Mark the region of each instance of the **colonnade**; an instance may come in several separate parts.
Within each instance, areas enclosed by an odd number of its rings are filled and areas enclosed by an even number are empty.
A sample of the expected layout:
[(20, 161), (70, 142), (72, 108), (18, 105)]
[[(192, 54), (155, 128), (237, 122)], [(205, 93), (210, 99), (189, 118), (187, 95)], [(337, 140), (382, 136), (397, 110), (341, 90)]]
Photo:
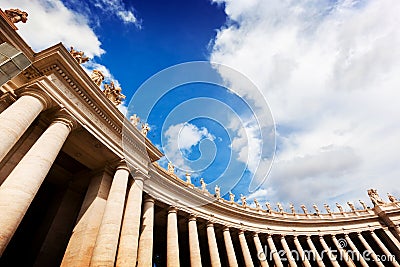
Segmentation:
[[(201, 250), (199, 234), (199, 218), (195, 215), (182, 212), (176, 207), (171, 206), (167, 208), (166, 230), (166, 265), (172, 267), (181, 266), (179, 235), (188, 235), (190, 265), (198, 267), (204, 262), (209, 262), (212, 267), (243, 265), (247, 267), (260, 266), (294, 267), (299, 265), (324, 267), (328, 261), (333, 266), (355, 266), (355, 260), (365, 267), (372, 260), (379, 266), (387, 266), (382, 260), (383, 255), (394, 266), (400, 266), (397, 261), (400, 254), (400, 243), (396, 233), (387, 228), (366, 230), (359, 232), (332, 234), (297, 234), (293, 233), (279, 234), (268, 231), (255, 232), (237, 228), (201, 218), (201, 224), (205, 226), (208, 254)], [(92, 176), (76, 222), (63, 257), (61, 266), (131, 266), (152, 267), (155, 229), (155, 200), (142, 192), (148, 175), (140, 172), (130, 173), (126, 163), (122, 162), (113, 169), (105, 169)], [(50, 124), (32, 146), (0, 186), (0, 255), (3, 253), (17, 229), (70, 133), (78, 124), (67, 112), (61, 110), (55, 113)], [(24, 93), (10, 106), (0, 114), (0, 161), (9, 152), (39, 114), (51, 105), (50, 100), (38, 90), (32, 90)], [(186, 218), (188, 232), (179, 230), (178, 215)], [(218, 242), (216, 233), (222, 231), (222, 242)], [(205, 260), (203, 255), (209, 255), (209, 259)]]

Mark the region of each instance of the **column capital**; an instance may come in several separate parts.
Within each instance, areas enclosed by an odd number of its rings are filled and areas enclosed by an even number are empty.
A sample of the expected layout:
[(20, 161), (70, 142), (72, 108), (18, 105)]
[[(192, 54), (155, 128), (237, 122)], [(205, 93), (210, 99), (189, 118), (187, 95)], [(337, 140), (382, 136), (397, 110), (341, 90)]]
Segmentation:
[(115, 169), (118, 170), (123, 169), (129, 172), (130, 171), (125, 161), (124, 160), (120, 160), (117, 164)]
[(189, 221), (197, 221), (197, 217), (196, 214), (190, 214), (188, 220)]
[(62, 108), (64, 109), (61, 109), (55, 113), (52, 123), (62, 123), (66, 125), (70, 130), (71, 131), (77, 128), (78, 124), (76, 120), (68, 113), (66, 109)]
[(209, 227), (213, 227), (214, 225), (215, 224), (211, 221), (207, 221), (206, 226)]
[(32, 87), (28, 87), (19, 95), (22, 96), (26, 96), (24, 95), (32, 96), (38, 99), (43, 105), (43, 110), (45, 110), (51, 107), (52, 105), (52, 100), (45, 92), (38, 88)]
[(230, 228), (228, 226), (224, 225), (222, 230), (225, 232), (226, 231), (230, 231)]
[(152, 197), (151, 197), (148, 195), (147, 194), (144, 198), (143, 203), (150, 202), (152, 202), (154, 205), (155, 201)]
[(171, 213), (177, 213), (179, 209), (175, 206), (170, 206), (168, 209), (168, 214)]
[(136, 180), (140, 180), (144, 182), (146, 180), (150, 178), (148, 174), (146, 174), (141, 171), (137, 169), (135, 169), (132, 173), (133, 179)]

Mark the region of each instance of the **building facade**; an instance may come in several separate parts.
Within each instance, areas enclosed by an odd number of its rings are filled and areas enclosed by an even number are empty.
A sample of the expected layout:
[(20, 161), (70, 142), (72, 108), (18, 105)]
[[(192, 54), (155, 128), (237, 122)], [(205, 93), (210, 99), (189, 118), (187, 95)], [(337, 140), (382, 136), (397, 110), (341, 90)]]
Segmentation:
[(287, 212), (279, 205), (277, 211), (267, 205), (266, 209), (257, 202), (255, 207), (236, 203), (234, 197), (229, 201), (202, 188), (197, 188), (177, 177), (172, 168), (165, 170), (156, 163), (163, 154), (116, 108), (120, 91), (110, 97), (100, 89), (101, 80), (87, 74), (80, 65), (83, 61), (72, 55), (61, 43), (36, 53), (18, 34), (14, 19), (6, 12), (0, 11), (0, 52), (1, 56), (0, 131), (0, 266), (62, 266), (66, 267), (103, 266), (279, 266), (400, 266), (400, 203), (391, 195), (389, 201), (383, 201), (373, 189), (368, 192), (374, 206), (369, 207), (362, 202), (363, 209), (357, 209), (350, 203), (350, 211), (346, 211), (338, 204), (339, 212), (334, 212), (326, 205), (323, 213), (315, 206), (312, 212), (302, 205), (303, 213)]

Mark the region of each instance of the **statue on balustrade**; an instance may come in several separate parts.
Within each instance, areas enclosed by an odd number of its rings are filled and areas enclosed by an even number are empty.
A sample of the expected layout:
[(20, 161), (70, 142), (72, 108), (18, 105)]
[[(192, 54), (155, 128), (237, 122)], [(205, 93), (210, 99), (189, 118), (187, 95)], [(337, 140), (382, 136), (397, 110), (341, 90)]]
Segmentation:
[(230, 191), (229, 190), (229, 195), (230, 203), (234, 203), (235, 201), (235, 195)]
[(321, 214), (320, 213), (320, 211), (316, 204), (313, 204), (313, 207), (316, 212), (317, 215)]
[(365, 202), (361, 200), (359, 200), (359, 201), (362, 206), (364, 210), (367, 210), (367, 206)]
[(168, 162), (168, 168), (167, 166), (168, 169), (167, 170), (169, 174), (173, 174), (174, 172), (174, 167), (172, 163), (173, 162)]
[(246, 196), (245, 196), (241, 194), (240, 199), (241, 197), (242, 206), (245, 207), (247, 206), (247, 203)]
[(305, 205), (303, 204), (300, 205), (300, 206), (304, 213), (304, 214), (308, 214), (308, 211)]
[(377, 192), (377, 190), (375, 189), (370, 189), (367, 191), (369, 196), (371, 200), (374, 205), (374, 206), (382, 204), (386, 204), (385, 203), (382, 199)]
[(387, 194), (389, 201), (393, 203), (398, 201), (395, 196), (394, 196), (389, 193), (387, 193)]
[(89, 57), (84, 56), (84, 52), (82, 51), (76, 51), (71, 45), (70, 50), (69, 52), (73, 58), (80, 64), (82, 64), (88, 61), (89, 61)]
[(138, 114), (132, 114), (134, 115), (130, 116), (130, 120), (131, 124), (135, 127), (137, 127), (138, 123), (139, 125), (140, 119), (137, 115)]
[(278, 202), (277, 204), (278, 210), (282, 213), (284, 213), (284, 210), (282, 204)]
[(336, 205), (339, 211), (342, 213), (344, 212), (343, 207), (338, 203), (336, 203)]
[(202, 191), (206, 191), (206, 183), (205, 183), (203, 178), (200, 178), (200, 182), (201, 188)]
[(96, 69), (92, 71), (91, 76), (90, 76), (92, 80), (96, 85), (100, 87), (105, 78), (102, 72), (98, 70), (96, 70)]
[(188, 173), (185, 174), (186, 178), (186, 182), (189, 184), (191, 184), (191, 175)]
[(292, 213), (292, 214), (296, 214), (295, 208), (293, 203), (290, 203), (289, 206)]
[(26, 23), (28, 15), (28, 13), (19, 9), (7, 9), (9, 10), (5, 10), (4, 12), (10, 20), (14, 24), (19, 22)]
[(148, 123), (142, 123), (141, 129), (141, 133), (145, 136), (147, 136), (148, 132), (150, 131), (150, 127), (149, 127)]
[(215, 187), (215, 197), (218, 199), (222, 198), (221, 197), (220, 192), (220, 188), (217, 184)]
[(261, 205), (260, 204), (256, 198), (253, 199), (255, 200), (253, 200), (255, 204), (257, 210), (260, 210), (261, 209)]
[(113, 81), (111, 81), (110, 84), (104, 84), (104, 88), (103, 92), (108, 99), (116, 106), (121, 104), (123, 99), (125, 99), (126, 96), (121, 93), (122, 89), (120, 87), (116, 87)]
[(347, 203), (351, 210), (354, 212), (356, 211), (354, 204), (352, 202), (348, 201)]
[(332, 212), (328, 204), (324, 204), (324, 206), (328, 214), (332, 214)]
[(270, 203), (268, 202), (265, 203), (265, 204), (267, 208), (267, 210), (270, 214), (272, 211), (272, 207)]

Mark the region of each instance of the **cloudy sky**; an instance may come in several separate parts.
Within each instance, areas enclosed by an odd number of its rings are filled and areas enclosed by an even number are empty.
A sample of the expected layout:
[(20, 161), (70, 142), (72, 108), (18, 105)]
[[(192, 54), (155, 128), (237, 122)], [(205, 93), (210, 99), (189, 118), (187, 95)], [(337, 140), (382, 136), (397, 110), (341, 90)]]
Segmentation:
[[(244, 193), (250, 200), (256, 197), (261, 203), (266, 201), (307, 205), (328, 203), (332, 206), (337, 202), (368, 200), (366, 189), (377, 188), (383, 198), (387, 192), (400, 196), (400, 167), (398, 162), (400, 147), (400, 63), (400, 18), (398, 14), (400, 2), (396, 0), (369, 1), (250, 0), (131, 1), (115, 0), (94, 0), (82, 2), (75, 0), (1, 0), (1, 9), (18, 7), (29, 12), (28, 23), (17, 25), (22, 36), (37, 51), (59, 42), (83, 51), (94, 60), (84, 66), (89, 71), (95, 68), (100, 69), (108, 76), (108, 80), (117, 80), (127, 97), (121, 111), (142, 114), (128, 103), (144, 82), (158, 72), (176, 64), (200, 60), (209, 60), (229, 66), (237, 72), (214, 68), (224, 86), (195, 84), (180, 86), (170, 91), (154, 105), (154, 112), (146, 119), (152, 127), (148, 137), (169, 157), (160, 162), (165, 165), (169, 159), (181, 168), (180, 175), (187, 171), (194, 171), (192, 180), (197, 186), (201, 176), (211, 185), (232, 165), (231, 173), (240, 173), (240, 180), (234, 187), (221, 182), (220, 186), (237, 194)], [(276, 130), (273, 140), (266, 134), (270, 121), (265, 114), (270, 114), (274, 118)], [(246, 76), (258, 90), (250, 90), (240, 75)], [(272, 155), (262, 150), (276, 145), (276, 153), (272, 164)], [(257, 181), (257, 189), (249, 188), (252, 179)], [(188, 110), (192, 111), (195, 116), (189, 119)], [(270, 170), (268, 177), (264, 180), (264, 174)]]

